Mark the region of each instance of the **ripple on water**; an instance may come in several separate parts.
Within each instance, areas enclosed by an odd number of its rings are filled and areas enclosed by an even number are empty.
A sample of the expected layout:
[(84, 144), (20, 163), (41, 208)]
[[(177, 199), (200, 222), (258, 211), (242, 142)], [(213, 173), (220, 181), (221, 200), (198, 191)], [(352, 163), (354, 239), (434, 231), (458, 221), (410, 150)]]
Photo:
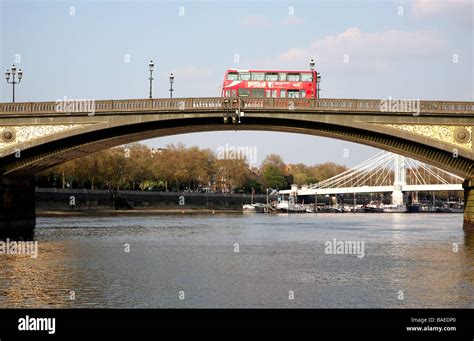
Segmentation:
[[(34, 238), (40, 242), (38, 259), (27, 256), (0, 255), (0, 304), (5, 307), (289, 307), (339, 308), (418, 307), (474, 307), (474, 238), (463, 235), (461, 215), (449, 214), (310, 214), (306, 215), (225, 215), (117, 217), (39, 218)], [(325, 243), (334, 239), (341, 241), (364, 241), (364, 256), (325, 254)], [(185, 301), (179, 300), (179, 291), (185, 291)], [(398, 300), (399, 290), (404, 292), (404, 301)], [(287, 299), (290, 291), (294, 292), (294, 300)], [(458, 252), (453, 251), (453, 244), (458, 244)], [(75, 299), (71, 300), (71, 292), (75, 292)], [(124, 252), (127, 244), (131, 252)], [(240, 252), (234, 252), (237, 244)]]

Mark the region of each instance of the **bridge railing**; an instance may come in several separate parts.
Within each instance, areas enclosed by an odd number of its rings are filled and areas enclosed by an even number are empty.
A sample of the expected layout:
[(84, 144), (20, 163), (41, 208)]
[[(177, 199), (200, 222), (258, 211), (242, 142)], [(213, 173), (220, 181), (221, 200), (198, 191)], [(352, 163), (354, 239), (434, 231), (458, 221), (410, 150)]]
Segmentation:
[[(146, 111), (168, 112), (185, 110), (200, 111), (234, 109), (264, 111), (269, 109), (286, 111), (290, 110), (305, 110), (321, 112), (371, 112), (375, 113), (386, 112), (411, 112), (416, 109), (419, 113), (447, 113), (455, 113), (474, 114), (474, 102), (446, 101), (421, 101), (411, 102), (412, 107), (404, 107), (387, 104), (388, 100), (346, 99), (316, 99), (278, 98), (229, 98), (214, 97), (210, 98), (187, 98), (165, 99), (93, 100), (81, 99), (49, 102), (5, 103), (0, 103), (0, 114), (56, 114), (60, 115), (69, 114), (79, 114), (92, 110), (96, 113), (112, 113)], [(400, 100), (390, 100), (395, 102)]]

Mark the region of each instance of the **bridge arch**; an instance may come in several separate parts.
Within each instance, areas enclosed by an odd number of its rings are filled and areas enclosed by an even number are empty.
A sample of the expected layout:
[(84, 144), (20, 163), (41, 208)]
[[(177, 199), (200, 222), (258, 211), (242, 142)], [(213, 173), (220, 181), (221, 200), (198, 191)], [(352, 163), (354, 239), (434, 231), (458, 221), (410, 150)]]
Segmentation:
[[(197, 132), (235, 130), (277, 131), (329, 137), (367, 145), (406, 156), (435, 166), (465, 178), (465, 197), (466, 207), (464, 218), (465, 229), (474, 231), (474, 157), (472, 136), (474, 123), (474, 102), (460, 102), (420, 101), (418, 112), (394, 111), (384, 111), (378, 100), (323, 99), (313, 100), (301, 99), (261, 99), (189, 98), (175, 99), (104, 101), (94, 102), (92, 113), (79, 110), (58, 110), (56, 102), (0, 104), (0, 198), (5, 209), (0, 214), (0, 225), (13, 227), (22, 226), (30, 227), (35, 225), (34, 198), (33, 184), (22, 181), (43, 170), (84, 155), (115, 146), (156, 137)], [(26, 213), (24, 202), (29, 202)]]
[[(95, 104), (97, 110), (93, 114), (81, 112), (57, 112), (55, 102), (0, 105), (0, 171), (2, 175), (15, 176), (28, 176), (86, 154), (123, 144), (157, 137), (197, 132), (236, 130), (277, 131), (329, 137), (367, 145), (410, 157), (435, 166), (465, 178), (472, 178), (474, 170), (474, 154), (471, 134), (474, 120), (474, 105), (470, 102), (433, 102), (421, 103), (422, 110), (417, 114), (404, 112), (384, 112), (380, 110), (380, 100), (286, 100), (264, 99), (228, 100), (220, 98), (202, 99), (100, 101)], [(226, 116), (228, 123), (223, 123)]]
[[(205, 118), (188, 118), (132, 124), (121, 125), (113, 127), (86, 129), (80, 132), (72, 130), (62, 134), (60, 140), (56, 140), (53, 135), (36, 140), (36, 145), (22, 150), (20, 145), (9, 155), (2, 159), (4, 175), (26, 176), (31, 175), (81, 156), (101, 150), (137, 141), (153, 138), (180, 134), (217, 131), (268, 131), (294, 133), (333, 138), (366, 145), (389, 151), (428, 163), (460, 176), (467, 177), (472, 175), (473, 162), (461, 155), (454, 157), (452, 151), (436, 149), (431, 146), (410, 139), (362, 129), (331, 124), (312, 123), (296, 120), (281, 118), (253, 118), (249, 117), (241, 118), (241, 123), (231, 124), (223, 124), (221, 117), (207, 117)], [(317, 152), (318, 146), (305, 146)], [(20, 152), (19, 158), (15, 150)]]

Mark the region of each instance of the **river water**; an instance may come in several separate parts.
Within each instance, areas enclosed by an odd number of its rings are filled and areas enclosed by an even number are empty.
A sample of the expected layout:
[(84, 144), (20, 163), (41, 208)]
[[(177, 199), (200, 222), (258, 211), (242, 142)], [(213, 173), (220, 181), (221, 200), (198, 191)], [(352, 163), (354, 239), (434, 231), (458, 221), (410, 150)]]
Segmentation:
[[(278, 307), (333, 308), (474, 307), (474, 237), (462, 231), (462, 214), (303, 214), (299, 215), (232, 214), (178, 215), (60, 218), (39, 218), (34, 238), (38, 243), (38, 257), (33, 259), (30, 255), (0, 255), (0, 307), (50, 307), (171, 308), (193, 307), (212, 308), (271, 308)], [(359, 254), (337, 254), (329, 252), (328, 243), (357, 241)]]

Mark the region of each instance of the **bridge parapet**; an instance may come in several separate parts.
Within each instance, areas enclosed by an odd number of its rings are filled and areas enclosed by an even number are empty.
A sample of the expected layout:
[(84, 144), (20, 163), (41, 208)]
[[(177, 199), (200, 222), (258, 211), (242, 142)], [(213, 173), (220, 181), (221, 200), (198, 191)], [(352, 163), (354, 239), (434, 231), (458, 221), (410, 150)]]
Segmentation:
[[(309, 99), (275, 98), (232, 98), (212, 97), (210, 98), (145, 99), (109, 100), (77, 99), (68, 99), (52, 102), (0, 103), (0, 113), (3, 117), (23, 115), (61, 115), (80, 114), (85, 112), (83, 103), (89, 101), (95, 114), (140, 111), (145, 112), (149, 111), (153, 112), (160, 111), (168, 112), (173, 111), (179, 112), (184, 110), (203, 111), (227, 109), (249, 109), (258, 111), (273, 110), (305, 110), (319, 112), (334, 112), (397, 113), (413, 114), (413, 108), (399, 105), (386, 105), (388, 101), (403, 101), (401, 100), (349, 99)], [(474, 102), (448, 101), (417, 101), (415, 110), (420, 114), (461, 114), (474, 115)]]

